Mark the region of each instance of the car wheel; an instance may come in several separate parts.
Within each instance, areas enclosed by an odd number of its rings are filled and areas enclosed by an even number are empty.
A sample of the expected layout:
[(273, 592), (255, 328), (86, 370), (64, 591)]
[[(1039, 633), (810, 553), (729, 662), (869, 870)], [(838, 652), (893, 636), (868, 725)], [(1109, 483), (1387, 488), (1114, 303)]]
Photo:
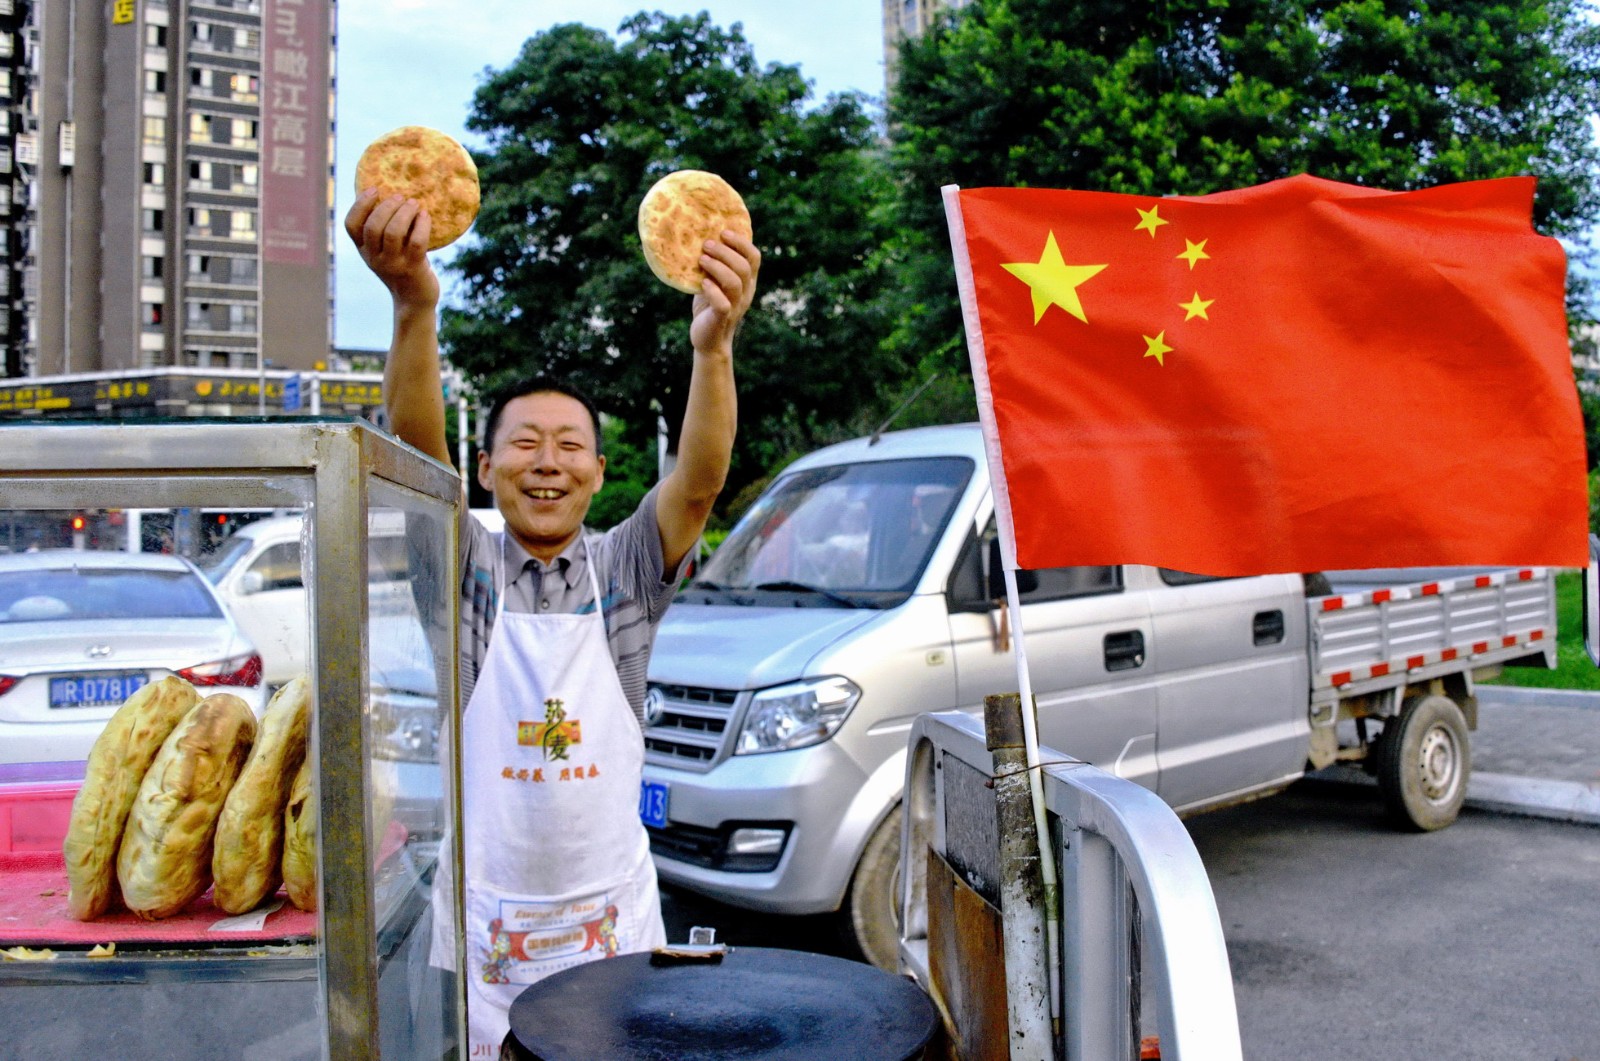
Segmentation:
[(844, 916), (846, 933), (869, 963), (890, 972), (898, 972), (899, 942), (898, 890), (900, 879), (900, 867), (902, 807), (897, 804), (873, 832), (858, 863), (847, 895)]
[(1464, 802), (1470, 767), (1470, 745), (1464, 716), (1456, 703), (1442, 694), (1408, 699), (1397, 717), (1387, 723), (1379, 744), (1378, 779), (1389, 819), (1400, 827), (1417, 831), (1433, 831), (1449, 825), (1456, 819)]

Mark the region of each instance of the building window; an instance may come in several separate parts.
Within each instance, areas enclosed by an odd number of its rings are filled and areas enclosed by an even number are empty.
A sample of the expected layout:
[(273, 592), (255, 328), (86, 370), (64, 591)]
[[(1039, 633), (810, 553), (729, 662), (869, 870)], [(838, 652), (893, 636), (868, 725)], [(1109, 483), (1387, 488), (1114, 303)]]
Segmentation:
[(167, 44), (167, 31), (165, 26), (150, 24), (146, 24), (145, 31), (145, 39), (147, 47), (164, 49)]
[(230, 77), (231, 99), (240, 102), (258, 102), (259, 82), (256, 76), (244, 74), (235, 74)]
[(146, 70), (144, 77), (146, 93), (158, 95), (163, 95), (166, 91), (166, 72), (157, 70)]
[(143, 303), (141, 311), (142, 328), (146, 331), (157, 331), (161, 330), (163, 316), (161, 304)]
[(143, 118), (144, 143), (154, 145), (164, 145), (166, 141), (166, 119), (161, 116), (147, 116)]
[(240, 210), (232, 212), (229, 235), (234, 239), (247, 240), (253, 240), (256, 236), (254, 211)]
[(143, 179), (145, 184), (155, 186), (163, 186), (165, 182), (164, 177), (164, 163), (143, 163)]
[(162, 233), (164, 226), (164, 211), (160, 209), (145, 209), (141, 211), (142, 229), (145, 233)]
[(10, 98), (12, 93), (12, 78), (10, 70), (0, 70), (0, 97)]
[(164, 258), (160, 256), (143, 256), (142, 261), (142, 274), (145, 279), (158, 280), (163, 277), (164, 267)]
[(253, 148), (257, 146), (258, 122), (254, 120), (235, 118), (231, 120), (232, 137), (229, 142), (234, 147)]

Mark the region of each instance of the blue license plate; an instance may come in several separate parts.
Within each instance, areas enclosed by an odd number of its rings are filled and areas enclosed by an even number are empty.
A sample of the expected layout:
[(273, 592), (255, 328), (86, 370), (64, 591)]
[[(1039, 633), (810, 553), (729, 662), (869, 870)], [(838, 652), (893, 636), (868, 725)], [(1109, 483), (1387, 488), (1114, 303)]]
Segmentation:
[(120, 705), (148, 682), (148, 676), (144, 671), (56, 677), (50, 679), (49, 701), (51, 708), (92, 707)]
[(641, 784), (639, 811), (641, 819), (646, 826), (664, 829), (667, 825), (669, 785), (644, 779)]

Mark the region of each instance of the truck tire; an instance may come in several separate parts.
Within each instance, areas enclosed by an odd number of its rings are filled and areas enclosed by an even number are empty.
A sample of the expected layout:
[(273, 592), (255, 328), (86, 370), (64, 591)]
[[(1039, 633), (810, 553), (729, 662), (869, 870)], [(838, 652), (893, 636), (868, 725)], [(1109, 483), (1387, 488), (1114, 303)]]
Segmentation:
[(1456, 819), (1464, 801), (1470, 769), (1470, 750), (1468, 732), (1463, 713), (1455, 702), (1442, 694), (1411, 698), (1403, 706), (1399, 715), (1387, 723), (1378, 747), (1377, 776), (1389, 819), (1400, 828), (1416, 831), (1432, 831), (1446, 827)]
[(899, 921), (896, 894), (900, 878), (902, 806), (897, 804), (871, 834), (858, 863), (846, 897), (843, 929), (868, 962), (889, 972), (898, 973)]

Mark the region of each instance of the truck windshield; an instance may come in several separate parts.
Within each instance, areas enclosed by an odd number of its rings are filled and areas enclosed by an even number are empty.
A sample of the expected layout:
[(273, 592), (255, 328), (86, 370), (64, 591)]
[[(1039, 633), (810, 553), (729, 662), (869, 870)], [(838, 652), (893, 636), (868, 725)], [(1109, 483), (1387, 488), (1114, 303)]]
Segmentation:
[(689, 590), (734, 593), (746, 598), (752, 592), (813, 596), (817, 606), (883, 606), (913, 590), (973, 471), (971, 460), (953, 457), (894, 460), (840, 465), (794, 472), (781, 478), (763, 494), (720, 545)]
[(200, 570), (213, 585), (217, 585), (242, 558), (250, 552), (254, 542), (250, 537), (236, 535), (222, 541), (212, 550), (202, 555), (196, 562)]

